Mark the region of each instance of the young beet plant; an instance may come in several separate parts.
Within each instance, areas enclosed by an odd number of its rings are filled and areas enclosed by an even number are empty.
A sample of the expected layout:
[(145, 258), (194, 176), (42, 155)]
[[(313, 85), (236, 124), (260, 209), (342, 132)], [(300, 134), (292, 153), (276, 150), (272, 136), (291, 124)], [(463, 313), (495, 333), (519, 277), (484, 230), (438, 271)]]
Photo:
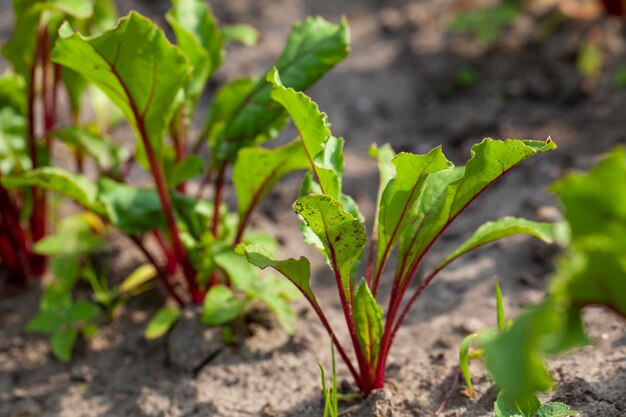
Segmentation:
[[(320, 249), (333, 272), (356, 361), (355, 367), (343, 344), (337, 338), (309, 283), (311, 266), (306, 258), (276, 261), (261, 246), (243, 246), (248, 260), (259, 268), (273, 267), (294, 283), (310, 303), (329, 334), (339, 354), (349, 369), (361, 391), (366, 395), (384, 385), (386, 361), (395, 336), (413, 304), (432, 280), (443, 268), (462, 255), (478, 247), (504, 237), (519, 234), (529, 234), (546, 241), (551, 241), (551, 226), (523, 219), (507, 217), (485, 224), (476, 230), (472, 236), (438, 264), (434, 270), (424, 275), (416, 287), (411, 288), (416, 272), (428, 250), (451, 223), (479, 194), (518, 164), (530, 157), (555, 148), (553, 141), (485, 140), (472, 148), (471, 158), (464, 167), (455, 167), (447, 160), (439, 147), (424, 155), (405, 153), (395, 155), (389, 146), (374, 148), (373, 153), (378, 159), (381, 173), (377, 212), (373, 228), (373, 237), (367, 252), (364, 279), (355, 279), (367, 240), (365, 227), (355, 202), (341, 192), (343, 168), (342, 139), (332, 136), (325, 116), (307, 96), (283, 85), (276, 70), (267, 77), (273, 84), (272, 97), (288, 111), (299, 131), (300, 141), (308, 160), (310, 170), (304, 181), (301, 198), (295, 202), (294, 209), (303, 221), (304, 239)], [(396, 247), (399, 259), (395, 270), (385, 320), (377, 298), (384, 268)]]
[[(235, 39), (250, 43), (255, 32), (244, 26), (231, 26), (224, 33), (216, 23), (207, 4), (199, 0), (176, 0), (166, 17), (176, 37), (177, 45), (172, 45), (154, 23), (134, 12), (121, 19), (114, 28), (97, 36), (86, 37), (71, 30), (71, 23), (63, 25), (52, 55), (52, 61), (74, 72), (103, 92), (125, 117), (137, 136), (136, 152), (115, 173), (102, 170), (96, 183), (81, 175), (56, 168), (38, 169), (4, 179), (5, 186), (35, 186), (58, 192), (72, 199), (127, 235), (154, 266), (161, 285), (179, 307), (163, 309), (149, 328), (148, 336), (155, 337), (163, 333), (180, 315), (179, 306), (204, 303), (203, 320), (208, 325), (223, 324), (240, 316), (252, 301), (266, 303), (286, 330), (293, 331), (295, 316), (286, 302), (294, 295), (293, 287), (276, 278), (260, 279), (259, 274), (234, 247), (240, 242), (274, 242), (265, 235), (248, 231), (253, 212), (275, 183), (289, 172), (306, 169), (308, 163), (302, 147), (296, 142), (270, 150), (257, 146), (275, 137), (287, 122), (288, 113), (270, 97), (271, 84), (265, 79), (237, 79), (226, 84), (214, 98), (202, 131), (193, 141), (189, 139), (190, 121), (209, 79), (222, 62), (225, 42)], [(275, 66), (282, 71), (286, 84), (298, 90), (307, 89), (345, 57), (348, 50), (348, 24), (334, 25), (321, 18), (310, 18), (295, 25)], [(128, 169), (138, 166), (150, 173), (154, 188), (138, 187), (128, 183)], [(230, 169), (238, 203), (237, 212), (231, 212), (225, 201), (227, 179)], [(198, 154), (206, 143), (210, 155), (208, 167)], [(203, 199), (203, 191), (208, 184), (213, 184), (213, 201)], [(75, 145), (85, 136), (60, 131), (59, 136), (70, 137)], [(188, 181), (197, 178), (201, 186), (192, 195)], [(147, 245), (147, 238), (153, 239), (154, 246)], [(155, 246), (161, 250), (160, 256), (153, 251)]]
[[(72, 81), (67, 79), (60, 67), (51, 61), (51, 51), (56, 40), (59, 26), (65, 19), (70, 19), (77, 24), (94, 31), (105, 22), (106, 16), (113, 7), (108, 0), (97, 0), (98, 8), (90, 1), (79, 2), (65, 1), (13, 1), (15, 28), (12, 38), (2, 47), (2, 53), (12, 66), (12, 71), (6, 71), (0, 78), (0, 179), (6, 176), (14, 175), (49, 164), (52, 142), (52, 133), (59, 115), (58, 96), (62, 84), (70, 90)], [(9, 190), (0, 183), (0, 261), (7, 273), (9, 283), (17, 287), (25, 287), (28, 276), (41, 276), (46, 270), (46, 259), (32, 251), (34, 244), (45, 236), (47, 231), (49, 207), (45, 190), (40, 187), (27, 187)]]

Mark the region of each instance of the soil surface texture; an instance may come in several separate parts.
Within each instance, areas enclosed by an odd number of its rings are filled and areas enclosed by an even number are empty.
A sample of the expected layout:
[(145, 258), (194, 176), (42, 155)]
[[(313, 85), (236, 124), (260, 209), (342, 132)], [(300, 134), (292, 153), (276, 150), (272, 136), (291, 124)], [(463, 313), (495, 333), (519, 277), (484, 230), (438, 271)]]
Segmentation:
[[(447, 30), (454, 14), (470, 6), (490, 3), (478, 0), (232, 0), (211, 2), (222, 23), (248, 22), (261, 32), (258, 47), (232, 46), (202, 105), (208, 106), (212, 94), (224, 81), (239, 76), (261, 74), (279, 53), (292, 23), (309, 15), (321, 15), (336, 22), (345, 14), (351, 26), (352, 50), (349, 57), (308, 92), (329, 116), (334, 135), (346, 138), (345, 191), (356, 199), (367, 219), (372, 219), (378, 178), (375, 162), (367, 155), (370, 143), (390, 143), (396, 151), (425, 152), (441, 144), (447, 156), (459, 165), (469, 158), (470, 146), (486, 137), (532, 139), (553, 138), (560, 148), (524, 163), (472, 204), (429, 253), (427, 264), (433, 265), (484, 222), (506, 214), (544, 220), (558, 217), (558, 204), (549, 191), (550, 184), (569, 170), (589, 168), (601, 155), (626, 139), (626, 89), (616, 87), (615, 72), (626, 60), (622, 23), (604, 17), (589, 21), (566, 21), (547, 30), (546, 11), (539, 6), (529, 8), (490, 50), (470, 37)], [(146, 323), (164, 301), (155, 291), (132, 300), (116, 321), (104, 325), (94, 340), (79, 342), (71, 362), (63, 365), (51, 356), (45, 336), (25, 333), (24, 324), (35, 314), (41, 289), (34, 285), (28, 291), (0, 302), (0, 417), (322, 417), (323, 405), (318, 361), (330, 370), (330, 340), (305, 301), (295, 302), (298, 319), (297, 333), (290, 338), (259, 308), (246, 317), (247, 332), (236, 345), (224, 345), (218, 330), (201, 328), (192, 309), (164, 338), (149, 342), (142, 337)], [(496, 324), (494, 276), (500, 280), (509, 318), (543, 297), (558, 249), (530, 239), (516, 237), (485, 248), (454, 263), (434, 281), (414, 307), (390, 354), (386, 388), (365, 400), (341, 403), (342, 416), (430, 416), (446, 401), (441, 417), (491, 417), (496, 394), (479, 362), (470, 365), (477, 394), (471, 399), (463, 394), (463, 383), (453, 386), (458, 370), (458, 346), (465, 335)], [(558, 389), (542, 399), (566, 402), (584, 417), (626, 417), (626, 324), (602, 309), (589, 309), (585, 317), (595, 344), (549, 362)], [(254, 217), (254, 226), (279, 237), (284, 257), (306, 255), (312, 260), (314, 289), (342, 338), (347, 336), (334, 282), (319, 253), (302, 243), (298, 219), (291, 208), (302, 176), (298, 173), (281, 182)], [(114, 279), (121, 279), (143, 260), (124, 238), (113, 233), (104, 256)], [(579, 48), (591, 32), (601, 35), (605, 61), (598, 77), (582, 78), (575, 65)], [(121, 15), (134, 8), (166, 27), (162, 14), (169, 8), (167, 1), (118, 1)], [(0, 0), (0, 43), (10, 36), (12, 25), (8, 0)], [(341, 390), (352, 393), (355, 388), (344, 365), (337, 363)], [(469, 70), (478, 77), (470, 86), (458, 77)], [(132, 131), (122, 127), (118, 137), (132, 144)], [(228, 188), (229, 202), (234, 204), (234, 193)], [(278, 141), (292, 138), (292, 129)]]

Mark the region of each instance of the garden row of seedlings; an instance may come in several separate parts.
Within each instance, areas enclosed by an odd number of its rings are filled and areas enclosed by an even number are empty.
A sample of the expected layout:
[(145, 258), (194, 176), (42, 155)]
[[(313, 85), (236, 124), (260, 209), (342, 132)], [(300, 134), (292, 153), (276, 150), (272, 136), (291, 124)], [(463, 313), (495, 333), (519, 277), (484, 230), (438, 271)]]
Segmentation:
[[(557, 148), (552, 141), (485, 140), (473, 147), (467, 164), (456, 168), (438, 147), (425, 154), (395, 153), (389, 145), (371, 148), (371, 155), (378, 160), (380, 179), (376, 213), (368, 242), (364, 220), (354, 200), (342, 192), (344, 139), (332, 136), (326, 116), (303, 92), (348, 55), (349, 42), (348, 23), (333, 24), (317, 17), (296, 24), (273, 68), (258, 79), (243, 78), (228, 82), (216, 93), (199, 134), (192, 138), (190, 126), (199, 99), (223, 59), (225, 46), (230, 42), (255, 43), (256, 31), (244, 25), (219, 26), (202, 0), (175, 0), (166, 17), (177, 43), (173, 45), (153, 22), (134, 12), (118, 20), (111, 0), (78, 1), (14, 1), (16, 30), (2, 52), (14, 67), (0, 78), (0, 229), (0, 256), (13, 288), (26, 287), (29, 278), (43, 275), (49, 265), (53, 277), (42, 296), (39, 313), (28, 323), (28, 330), (49, 333), (51, 350), (59, 360), (68, 361), (78, 335), (92, 336), (104, 310), (111, 317), (129, 298), (158, 286), (173, 302), (157, 312), (146, 329), (147, 338), (160, 337), (177, 321), (184, 306), (202, 305), (201, 321), (208, 326), (227, 325), (242, 317), (252, 303), (265, 303), (287, 333), (294, 333), (296, 317), (288, 302), (301, 294), (309, 301), (363, 397), (384, 386), (386, 363), (395, 337), (415, 301), (442, 269), (459, 257), (483, 245), (511, 235), (524, 234), (566, 246), (546, 299), (506, 324), (498, 288), (498, 330), (469, 336), (460, 347), (460, 364), (471, 393), (468, 359), (482, 357), (500, 392), (495, 406), (496, 416), (563, 416), (575, 413), (562, 403), (541, 404), (535, 394), (553, 386), (541, 358), (588, 342), (581, 324), (581, 309), (589, 304), (601, 304), (626, 317), (626, 260), (620, 248), (626, 247), (626, 150), (618, 149), (588, 174), (570, 175), (553, 186), (564, 205), (567, 222), (552, 225), (509, 216), (484, 224), (428, 273), (416, 274), (430, 248), (461, 212), (492, 184), (526, 159)], [(248, 227), (254, 211), (279, 179), (294, 171), (305, 172), (295, 211), (301, 219), (303, 239), (320, 250), (333, 274), (350, 340), (340, 341), (310, 285), (310, 265), (307, 258), (276, 260), (277, 241)], [(147, 262), (118, 285), (110, 285), (103, 270), (96, 268), (90, 255), (104, 246), (106, 232), (114, 228), (124, 234), (144, 255)], [(51, 225), (48, 198), (61, 194), (85, 209)], [(108, 134), (124, 118), (138, 138), (134, 153), (125, 152)], [(75, 157), (74, 171), (52, 165), (51, 143), (64, 144)], [(260, 146), (277, 136), (291, 118), (299, 136), (285, 145), (271, 148)], [(325, 388), (325, 415), (338, 415), (337, 392), (333, 366), (333, 387)], [(150, 173), (154, 187), (139, 187), (129, 182), (129, 172), (138, 167)], [(78, 280), (87, 281), (93, 291), (91, 300), (75, 299), (73, 290)], [(237, 198), (236, 211), (225, 205), (225, 185), (230, 172)], [(378, 291), (383, 276), (393, 279), (384, 315)], [(58, 93), (66, 91), (70, 117), (63, 124)], [(399, 260), (392, 274), (383, 274), (393, 252)], [(288, 279), (262, 274), (255, 266), (274, 269)], [(96, 167), (97, 178), (85, 176), (86, 166)], [(198, 156), (206, 146), (209, 159)], [(212, 185), (211, 199), (203, 198)], [(474, 341), (480, 349), (469, 352)]]

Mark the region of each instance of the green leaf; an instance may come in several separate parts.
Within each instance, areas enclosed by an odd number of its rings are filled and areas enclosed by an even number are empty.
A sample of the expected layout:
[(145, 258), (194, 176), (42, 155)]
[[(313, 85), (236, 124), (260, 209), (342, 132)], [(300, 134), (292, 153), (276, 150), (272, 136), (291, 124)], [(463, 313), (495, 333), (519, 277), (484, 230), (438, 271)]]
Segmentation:
[(96, 185), (91, 182), (87, 177), (54, 167), (42, 167), (14, 176), (6, 176), (2, 177), (2, 184), (10, 188), (29, 186), (42, 188), (51, 191), (57, 192), (73, 200), (87, 208), (97, 213), (102, 213), (103, 211), (101, 206), (97, 200), (98, 191)]
[(450, 168), (453, 164), (448, 161), (442, 152), (441, 147), (436, 147), (426, 155), (416, 155), (408, 153), (400, 153), (393, 159), (396, 175), (394, 179), (389, 181), (381, 197), (378, 219), (378, 249), (377, 268), (388, 258), (394, 245), (405, 233), (410, 224), (414, 222), (419, 213), (419, 203), (427, 178), (431, 173)]
[(258, 288), (256, 294), (259, 299), (268, 306), (277, 319), (280, 325), (287, 334), (292, 335), (295, 333), (297, 319), (296, 314), (284, 298), (274, 288), (269, 285)]
[(328, 262), (341, 281), (341, 285), (345, 295), (350, 295), (352, 286), (351, 279), (351, 272), (355, 263), (360, 257), (363, 248), (367, 240), (363, 223), (345, 211), (339, 202), (327, 195), (309, 195), (296, 201), (294, 208), (320, 240), (324, 247), (324, 253)]
[(67, 328), (54, 332), (51, 336), (49, 340), (52, 351), (56, 358), (63, 362), (68, 362), (71, 358), (72, 350), (77, 338), (78, 330), (74, 328)]
[(68, 68), (62, 68), (61, 75), (69, 97), (72, 114), (75, 120), (79, 119), (83, 105), (83, 100), (86, 92), (89, 86), (89, 84), (85, 78), (76, 72)]
[(217, 326), (226, 324), (238, 318), (244, 313), (247, 303), (245, 300), (237, 299), (232, 290), (223, 285), (218, 285), (211, 288), (206, 294), (201, 317), (202, 323), (208, 326)]
[(144, 333), (145, 338), (151, 340), (156, 339), (164, 335), (176, 322), (182, 314), (182, 313), (179, 309), (170, 307), (163, 307), (156, 313), (150, 321)]
[(281, 147), (269, 150), (258, 147), (245, 148), (240, 151), (233, 172), (233, 181), (238, 201), (238, 211), (241, 221), (267, 194), (276, 183), (288, 173), (297, 170), (308, 168), (308, 160), (302, 146), (297, 140)]
[[(15, 20), (16, 20), (12, 38), (3, 46), (2, 51), (4, 55), (13, 65), (16, 71), (22, 75), (26, 81), (30, 80), (31, 74), (31, 69), (35, 63), (38, 36), (40, 23), (49, 24), (52, 19), (62, 19), (64, 15), (70, 16), (81, 19), (89, 18), (93, 10), (91, 1), (77, 0), (59, 0), (37, 1), (15, 0), (13, 4)], [(56, 26), (50, 25), (52, 29)]]
[(469, 369), (469, 350), (471, 346), (474, 341), (479, 335), (475, 333), (467, 336), (462, 342), (460, 346), (459, 353), (459, 360), (460, 368), (469, 391), (470, 395), (472, 395), (473, 391), (470, 372)]
[(29, 170), (31, 167), (31, 161), (27, 147), (26, 132), (26, 118), (8, 106), (0, 110), (0, 172), (5, 175)]
[(129, 16), (121, 19), (115, 28), (96, 37), (86, 38), (77, 33), (58, 41), (52, 55), (53, 61), (77, 72), (101, 89), (124, 114), (139, 138), (147, 134), (147, 139), (158, 155), (162, 147), (162, 136), (173, 111), (172, 107), (179, 89), (189, 74), (189, 63), (179, 48), (170, 44), (164, 34), (154, 23), (132, 11)]
[(502, 31), (510, 24), (514, 21), (521, 11), (520, 6), (514, 2), (505, 1), (492, 7), (469, 11), (458, 15), (454, 18), (450, 26), (450, 30), (469, 32), (488, 47), (494, 46), (498, 40)]
[(579, 308), (592, 304), (604, 305), (626, 317), (626, 273), (626, 253), (623, 249), (626, 245), (626, 150), (620, 147), (614, 151), (587, 174), (571, 174), (554, 184), (553, 189), (559, 196), (565, 209), (565, 216), (571, 228), (571, 248), (559, 262), (556, 274), (551, 283), (551, 291)]
[(282, 274), (298, 288), (309, 301), (317, 303), (310, 285), (310, 263), (306, 257), (301, 257), (297, 260), (292, 258), (286, 260), (280, 261), (273, 260), (271, 256), (263, 246), (257, 245), (243, 245), (243, 247), (247, 260), (252, 264), (262, 269), (266, 269), (267, 267), (271, 267)]
[(34, 251), (39, 254), (47, 256), (79, 256), (91, 252), (100, 248), (104, 245), (104, 240), (102, 236), (104, 225), (98, 217), (92, 214), (85, 212), (81, 212), (65, 217), (59, 221), (55, 231), (37, 242), (34, 246)]
[(354, 317), (358, 340), (365, 357), (369, 365), (369, 368), (375, 370), (378, 363), (381, 342), (383, 335), (383, 324), (382, 320), (383, 312), (373, 296), (365, 280), (361, 280), (354, 297)]
[[(79, 277), (80, 270), (81, 256), (74, 254), (69, 255), (59, 255), (52, 257), (50, 264), (50, 268), (57, 281), (67, 289), (70, 290), (74, 287)], [(37, 244), (42, 243), (41, 239)], [(47, 236), (44, 240), (48, 239)]]
[[(388, 143), (379, 147), (375, 144), (372, 144), (369, 149), (369, 155), (377, 159), (379, 174), (379, 184), (377, 198), (377, 211), (379, 208), (383, 193), (388, 184), (396, 175), (396, 169), (393, 160), (396, 155), (392, 147)], [(378, 222), (378, 212), (375, 217), (375, 221)]]
[(119, 284), (118, 289), (119, 293), (130, 293), (144, 284), (152, 280), (157, 276), (157, 272), (155, 268), (152, 264), (144, 264), (135, 269), (130, 275)]
[(536, 222), (521, 218), (505, 217), (494, 221), (488, 222), (479, 227), (469, 239), (464, 242), (451, 253), (437, 267), (441, 267), (448, 264), (459, 257), (479, 247), (500, 239), (514, 235), (525, 234), (533, 236), (547, 243), (552, 243), (554, 240), (554, 224)]
[(526, 397), (514, 397), (510, 395), (505, 391), (501, 391), (498, 396), (494, 406), (495, 417), (534, 417), (541, 406), (541, 403), (538, 398), (533, 395), (530, 395)]
[(203, 90), (209, 78), (221, 63), (223, 55), (222, 42), (222, 36), (213, 16), (209, 4), (199, 0), (173, 0), (173, 8), (167, 13), (166, 18), (173, 30), (179, 46), (189, 61), (192, 67), (191, 75), (186, 84), (185, 89), (187, 97), (191, 105), (195, 105)]
[(216, 264), (226, 271), (234, 287), (247, 293), (253, 292), (256, 279), (258, 279), (258, 272), (247, 260), (244, 256), (238, 253), (235, 253), (231, 247), (226, 247), (217, 250), (214, 259)]
[(67, 318), (68, 322), (72, 323), (83, 322), (88, 322), (93, 320), (99, 317), (102, 313), (102, 312), (99, 306), (95, 304), (88, 301), (80, 300), (73, 303), (70, 307), (67, 312)]
[[(280, 56), (274, 65), (280, 73), (285, 86), (301, 91), (311, 86), (348, 54), (348, 28), (345, 20), (339, 25), (332, 24), (317, 16), (295, 24)], [(220, 141), (233, 148), (225, 153), (233, 156), (238, 148), (260, 143), (275, 136), (280, 128), (284, 126), (286, 119), (286, 114), (282, 107), (275, 103), (270, 96), (271, 85), (263, 75), (243, 100), (243, 105), (237, 108), (225, 125)]]
[(495, 287), (496, 291), (497, 313), (497, 320), (498, 330), (501, 332), (506, 330), (505, 315), (503, 299), (501, 289), (498, 282), (496, 280)]
[(172, 167), (166, 171), (166, 180), (169, 188), (173, 188), (180, 183), (201, 175), (204, 168), (204, 161), (199, 155), (190, 155), (185, 159)]
[[(340, 175), (343, 170), (343, 157), (339, 150), (339, 155), (335, 152), (325, 152), (327, 144), (332, 137), (326, 114), (321, 112), (316, 104), (306, 95), (291, 88), (285, 88), (275, 68), (267, 77), (273, 86), (271, 95), (273, 99), (282, 105), (287, 111), (293, 120), (296, 126), (311, 167), (323, 193), (338, 199), (340, 194)], [(341, 166), (337, 165), (338, 156)], [(335, 150), (337, 145), (335, 142)]]
[(552, 380), (542, 361), (542, 353), (549, 349), (554, 342), (554, 336), (550, 336), (553, 332), (558, 332), (562, 324), (562, 317), (554, 308), (553, 301), (547, 301), (526, 311), (515, 320), (513, 324), (505, 332), (497, 333), (485, 333), (480, 336), (479, 345), (484, 349), (486, 366), (498, 386), (515, 398), (533, 395), (538, 391), (546, 391), (552, 387)]
[(6, 71), (0, 77), (0, 107), (4, 112), (7, 107), (12, 109), (16, 113), (20, 115), (25, 115), (26, 109), (27, 94), (24, 79), (16, 74)]
[[(546, 141), (533, 141), (511, 140), (501, 141), (488, 138), (471, 148), (471, 158), (465, 167), (442, 170), (429, 175), (422, 194), (415, 219), (401, 238), (399, 259), (416, 260), (423, 254), (433, 242), (472, 201), (487, 188), (498, 180), (512, 168), (530, 157), (557, 148), (550, 138)], [(404, 277), (412, 262), (400, 262), (404, 267), (401, 273)]]
[(58, 312), (51, 310), (46, 311), (41, 311), (27, 323), (26, 328), (25, 328), (27, 332), (32, 332), (53, 333), (59, 329), (62, 324)]
[(100, 193), (99, 197), (105, 207), (107, 215), (113, 225), (125, 232), (130, 234), (141, 233), (152, 230), (161, 229), (165, 229), (165, 222), (160, 201), (157, 194), (154, 189), (138, 188), (119, 183), (106, 178), (102, 178), (99, 183), (100, 187)]
[(236, 42), (242, 43), (244, 45), (249, 47), (253, 46), (257, 43), (259, 35), (258, 31), (253, 27), (249, 25), (245, 24), (232, 24), (228, 25), (223, 25), (222, 28), (223, 39), (225, 44)]
[(94, 159), (100, 168), (105, 170), (119, 167), (126, 156), (124, 150), (113, 143), (111, 138), (97, 134), (84, 127), (67, 127), (50, 132), (51, 136), (61, 141), (71, 148), (79, 150)]
[(562, 417), (571, 416), (577, 414), (576, 410), (572, 410), (568, 405), (558, 402), (550, 402), (542, 405), (538, 412), (538, 417)]

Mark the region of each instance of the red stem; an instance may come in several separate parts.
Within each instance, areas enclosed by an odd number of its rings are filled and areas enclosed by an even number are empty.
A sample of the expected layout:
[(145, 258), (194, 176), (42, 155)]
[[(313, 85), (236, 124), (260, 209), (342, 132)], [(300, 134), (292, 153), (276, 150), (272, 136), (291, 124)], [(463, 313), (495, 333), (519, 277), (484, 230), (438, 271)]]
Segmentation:
[(182, 299), (177, 293), (173, 285), (168, 279), (168, 275), (159, 264), (156, 259), (147, 249), (140, 238), (136, 236), (129, 235), (129, 237), (135, 244), (138, 248), (155, 268), (157, 272), (157, 275), (169, 295), (173, 297), (180, 307), (184, 307), (185, 303)]
[(219, 240), (219, 231), (221, 220), (220, 210), (224, 199), (225, 173), (227, 165), (226, 161), (221, 163), (218, 169), (217, 176), (215, 182), (214, 210), (212, 226), (212, 232), (216, 240)]
[(142, 113), (138, 110), (130, 92), (125, 83), (118, 73), (115, 66), (109, 63), (110, 69), (117, 79), (124, 90), (126, 95), (129, 99), (129, 103), (137, 124), (137, 129), (148, 159), (151, 171), (162, 207), (172, 244), (173, 250), (179, 262), (182, 266), (192, 300), (195, 303), (200, 303), (204, 300), (204, 295), (196, 283), (196, 272), (191, 265), (185, 249), (182, 243), (176, 223), (173, 212), (172, 204), (163, 172), (162, 167), (157, 158), (149, 138)]
[(175, 275), (177, 270), (177, 260), (175, 255), (172, 251), (168, 246), (159, 230), (154, 230), (153, 235), (159, 246), (163, 252), (166, 258), (166, 268), (167, 272), (171, 275)]
[[(185, 107), (183, 104), (178, 116), (177, 126), (174, 137), (176, 157), (176, 162), (179, 163), (185, 159), (186, 155), (186, 147), (187, 125)], [(185, 194), (186, 192), (186, 183), (183, 181), (177, 185), (177, 189), (180, 193)]]
[(25, 262), (30, 253), (22, 230), (19, 223), (19, 217), (9, 198), (7, 191), (0, 185), (0, 256), (6, 266), (10, 280), (21, 286), (26, 286), (27, 280), (27, 268)]

